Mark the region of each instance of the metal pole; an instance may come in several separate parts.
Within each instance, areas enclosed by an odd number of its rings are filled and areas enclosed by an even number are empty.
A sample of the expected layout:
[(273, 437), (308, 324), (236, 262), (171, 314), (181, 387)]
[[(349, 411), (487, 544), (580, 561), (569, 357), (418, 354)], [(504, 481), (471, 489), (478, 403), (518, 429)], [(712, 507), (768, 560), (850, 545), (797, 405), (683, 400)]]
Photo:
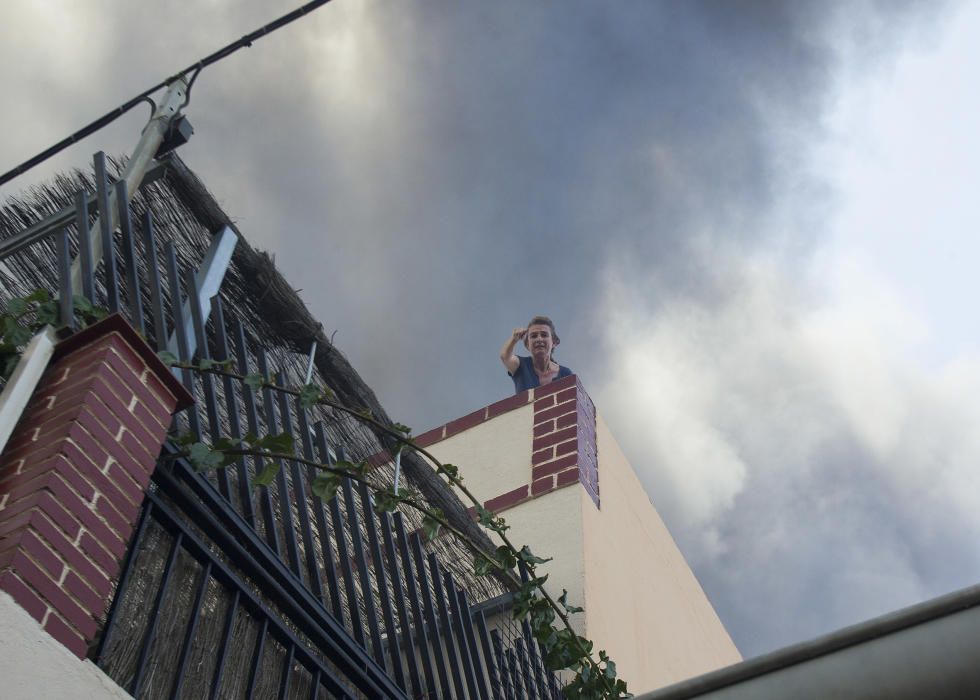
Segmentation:
[[(178, 113), (186, 98), (187, 84), (185, 78), (179, 77), (169, 85), (162, 101), (144, 129), (138, 142), (120, 178), (125, 182), (130, 198), (139, 187), (169, 127), (171, 121)], [(75, 294), (82, 294), (82, 280), (80, 255), (73, 263), (71, 273), (72, 288)], [(116, 196), (113, 189), (108, 207), (109, 217), (109, 229), (114, 231), (118, 224)], [(100, 236), (92, 236), (91, 245), (93, 266), (97, 265), (102, 256), (102, 244)], [(99, 230), (99, 221), (93, 225), (92, 230)]]

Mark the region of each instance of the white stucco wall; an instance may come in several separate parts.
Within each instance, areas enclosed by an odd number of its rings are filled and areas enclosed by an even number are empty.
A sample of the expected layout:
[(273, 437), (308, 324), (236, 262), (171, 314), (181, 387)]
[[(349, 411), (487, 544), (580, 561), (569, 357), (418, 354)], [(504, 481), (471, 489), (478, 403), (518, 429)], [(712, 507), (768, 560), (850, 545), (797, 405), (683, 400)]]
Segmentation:
[(742, 658), (601, 416), (597, 420), (597, 434), (601, 509), (597, 509), (582, 487), (572, 487), (579, 493), (582, 513), (585, 572), (585, 612), (588, 636), (601, 648), (606, 649), (617, 664), (618, 675), (628, 681), (632, 693), (644, 692), (739, 661)]
[(428, 450), (443, 463), (450, 463), (459, 467), (467, 488), (482, 501), (486, 501), (530, 482), (530, 460), (532, 439), (533, 405), (527, 404), (484, 422), (463, 432), (430, 446)]
[[(567, 588), (570, 603), (583, 606), (586, 612), (572, 617), (578, 631), (594, 641), (596, 650), (605, 649), (616, 662), (620, 676), (628, 681), (632, 693), (644, 692), (742, 660), (737, 650), (602, 417), (597, 417), (600, 510), (580, 484), (558, 489), (500, 512), (512, 528), (508, 533), (515, 544), (527, 544), (536, 555), (555, 558), (539, 570), (549, 574), (548, 590), (556, 596)], [(527, 404), (430, 446), (429, 450), (442, 461), (457, 464), (470, 489), (484, 502), (530, 483), (533, 405)]]
[(5, 592), (0, 591), (0, 696), (6, 700), (75, 700), (82, 698), (97, 700), (131, 700), (131, 696), (118, 686), (90, 661), (79, 659), (41, 628), (39, 624)]

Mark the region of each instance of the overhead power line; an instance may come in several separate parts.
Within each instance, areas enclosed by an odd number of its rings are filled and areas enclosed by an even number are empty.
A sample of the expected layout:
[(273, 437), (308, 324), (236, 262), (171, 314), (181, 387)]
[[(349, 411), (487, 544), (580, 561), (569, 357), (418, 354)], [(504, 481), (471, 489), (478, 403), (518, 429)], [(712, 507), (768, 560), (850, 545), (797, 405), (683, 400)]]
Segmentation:
[(329, 0), (314, 0), (246, 35), (189, 66), (185, 69), (148, 89), (98, 118), (59, 142), (0, 176), (1, 186), (57, 154), (61, 151), (114, 121), (144, 101), (148, 101), (154, 111), (156, 105), (149, 96), (167, 85), (178, 76), (183, 76), (193, 71), (193, 75), (190, 80), (184, 106), (189, 103), (191, 87), (202, 69), (229, 56), (242, 48), (250, 47), (253, 42), (300, 18), (326, 4)]

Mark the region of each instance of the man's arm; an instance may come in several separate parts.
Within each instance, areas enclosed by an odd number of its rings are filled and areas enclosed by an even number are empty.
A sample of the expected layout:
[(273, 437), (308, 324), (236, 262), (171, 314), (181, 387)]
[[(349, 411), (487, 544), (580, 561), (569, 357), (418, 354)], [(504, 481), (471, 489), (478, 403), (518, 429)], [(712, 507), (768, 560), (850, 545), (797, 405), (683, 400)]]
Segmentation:
[(514, 353), (514, 349), (516, 345), (526, 334), (526, 328), (521, 327), (513, 330), (511, 335), (503, 345), (500, 351), (500, 359), (509, 373), (512, 374), (518, 369), (520, 362), (518, 358)]

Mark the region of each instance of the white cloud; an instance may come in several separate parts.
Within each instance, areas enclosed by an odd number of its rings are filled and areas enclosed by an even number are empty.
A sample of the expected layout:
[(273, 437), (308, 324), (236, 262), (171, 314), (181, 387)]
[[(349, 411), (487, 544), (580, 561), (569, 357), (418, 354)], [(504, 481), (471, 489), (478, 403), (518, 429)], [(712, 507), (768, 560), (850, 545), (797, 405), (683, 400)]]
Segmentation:
[[(656, 308), (613, 264), (606, 275), (605, 312), (611, 374), (596, 390), (597, 402), (691, 562), (714, 583), (709, 591), (728, 620), (752, 610), (771, 631), (763, 646), (792, 642), (969, 583), (980, 575), (980, 560), (973, 550), (960, 551), (967, 533), (980, 534), (980, 479), (974, 466), (980, 459), (980, 439), (973, 428), (980, 413), (980, 355), (936, 370), (910, 366), (903, 358), (909, 345), (920, 341), (924, 323), (904, 307), (897, 292), (850, 261), (839, 261), (840, 275), (823, 289), (808, 287), (806, 275), (792, 274), (774, 258), (748, 257), (734, 250), (700, 250), (703, 265), (724, 272), (729, 296), (720, 303), (677, 297), (657, 300)], [(768, 601), (778, 601), (794, 622), (774, 620)], [(941, 552), (958, 557), (956, 567), (934, 563)], [(820, 582), (820, 594), (812, 592), (815, 576)]]

